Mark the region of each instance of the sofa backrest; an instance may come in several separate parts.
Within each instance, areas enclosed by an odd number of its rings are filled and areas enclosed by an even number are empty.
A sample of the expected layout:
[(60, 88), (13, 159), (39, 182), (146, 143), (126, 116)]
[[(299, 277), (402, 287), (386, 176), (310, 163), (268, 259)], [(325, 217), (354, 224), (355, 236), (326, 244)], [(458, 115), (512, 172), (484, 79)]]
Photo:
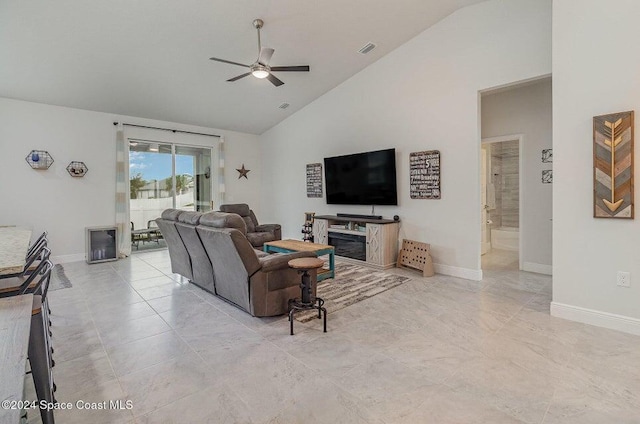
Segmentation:
[(225, 205), (221, 205), (220, 209), (222, 212), (238, 214), (244, 221), (246, 225), (247, 232), (255, 232), (255, 228), (258, 224), (257, 220), (254, 213), (252, 212), (247, 204), (227, 204)]
[(155, 220), (167, 244), (170, 256), (172, 272), (179, 274), (191, 280), (193, 279), (193, 275), (191, 261), (189, 254), (176, 227), (176, 221), (183, 212), (176, 209), (168, 209), (162, 212), (161, 218)]
[(191, 262), (193, 277), (192, 281), (197, 285), (210, 292), (215, 293), (215, 287), (214, 276), (210, 260), (196, 230), (198, 224), (203, 213), (201, 212), (194, 212), (188, 211), (179, 215), (178, 220), (175, 224), (176, 228), (189, 255)]
[(203, 214), (202, 212), (190, 211), (183, 211), (182, 213), (178, 215), (177, 220), (179, 222), (191, 225), (198, 225), (200, 220), (200, 218)]
[(255, 252), (243, 233), (235, 228), (219, 228), (203, 225), (198, 225), (196, 230), (211, 262), (215, 281), (215, 290), (218, 295), (237, 305), (246, 311), (250, 312), (249, 277), (259, 270), (261, 266)]
[(182, 214), (184, 211), (176, 209), (171, 209), (171, 208), (163, 211), (161, 215), (161, 219), (163, 219), (173, 221), (177, 221), (180, 214)]
[(239, 230), (243, 235), (247, 235), (247, 228), (245, 222), (238, 214), (214, 211), (203, 214), (200, 218), (199, 224), (205, 226), (215, 228), (233, 228)]

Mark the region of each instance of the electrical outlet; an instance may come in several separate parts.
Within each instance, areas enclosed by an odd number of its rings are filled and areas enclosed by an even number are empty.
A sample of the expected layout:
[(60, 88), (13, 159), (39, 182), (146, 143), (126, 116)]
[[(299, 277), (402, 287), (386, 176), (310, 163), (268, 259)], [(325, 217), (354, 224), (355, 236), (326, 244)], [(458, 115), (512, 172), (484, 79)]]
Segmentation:
[(617, 274), (617, 285), (623, 287), (630, 287), (630, 273), (628, 272), (618, 271)]

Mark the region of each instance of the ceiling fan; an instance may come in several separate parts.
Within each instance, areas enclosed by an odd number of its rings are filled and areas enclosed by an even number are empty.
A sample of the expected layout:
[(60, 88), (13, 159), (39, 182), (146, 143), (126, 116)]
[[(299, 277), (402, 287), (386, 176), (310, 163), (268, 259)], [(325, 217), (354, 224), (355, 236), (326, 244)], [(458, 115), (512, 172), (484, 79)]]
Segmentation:
[(263, 20), (259, 19), (254, 19), (253, 26), (257, 29), (258, 41), (258, 58), (253, 64), (247, 65), (223, 59), (212, 57), (209, 59), (216, 61), (245, 67), (250, 69), (250, 71), (227, 80), (229, 82), (233, 82), (250, 75), (260, 79), (266, 78), (276, 87), (285, 84), (271, 73), (274, 72), (309, 72), (310, 68), (308, 65), (300, 66), (270, 66), (269, 63), (274, 52), (274, 49), (261, 46), (260, 30), (264, 24)]

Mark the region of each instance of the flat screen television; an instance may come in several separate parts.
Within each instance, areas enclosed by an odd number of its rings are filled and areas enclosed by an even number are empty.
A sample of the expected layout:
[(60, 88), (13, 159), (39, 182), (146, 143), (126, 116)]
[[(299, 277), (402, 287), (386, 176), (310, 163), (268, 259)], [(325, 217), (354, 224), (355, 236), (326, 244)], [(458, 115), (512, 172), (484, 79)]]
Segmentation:
[(326, 197), (328, 204), (354, 205), (397, 205), (396, 171), (395, 160), (395, 148), (376, 151), (325, 158), (324, 163), (325, 167)]

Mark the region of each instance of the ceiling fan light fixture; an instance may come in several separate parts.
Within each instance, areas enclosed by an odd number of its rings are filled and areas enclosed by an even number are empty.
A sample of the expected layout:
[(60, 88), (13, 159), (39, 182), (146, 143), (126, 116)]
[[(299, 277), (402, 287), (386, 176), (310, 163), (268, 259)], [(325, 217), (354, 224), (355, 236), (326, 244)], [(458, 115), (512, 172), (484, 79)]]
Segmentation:
[(263, 79), (269, 76), (269, 68), (266, 66), (259, 64), (255, 64), (251, 66), (251, 74), (255, 77), (259, 79)]
[(262, 79), (268, 77), (269, 73), (268, 71), (264, 70), (254, 70), (256, 71), (252, 71), (252, 75), (257, 78)]

